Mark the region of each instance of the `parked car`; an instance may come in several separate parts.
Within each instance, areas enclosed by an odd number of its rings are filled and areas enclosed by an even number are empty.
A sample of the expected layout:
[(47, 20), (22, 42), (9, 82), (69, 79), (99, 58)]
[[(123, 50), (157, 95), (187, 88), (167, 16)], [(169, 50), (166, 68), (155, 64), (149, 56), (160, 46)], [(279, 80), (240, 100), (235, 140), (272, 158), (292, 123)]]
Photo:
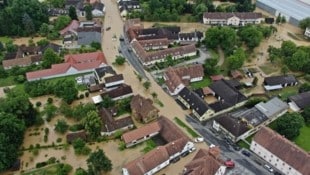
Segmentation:
[(274, 171), (272, 167), (270, 165), (266, 164), (264, 166), (265, 170), (266, 168), (269, 172), (273, 173)]
[(200, 137), (198, 137), (194, 139), (194, 142), (199, 143), (203, 142), (204, 140), (204, 138)]
[(179, 161), (180, 159), (180, 157), (176, 157), (170, 161), (173, 163), (175, 163)]
[(225, 160), (224, 165), (229, 168), (234, 168), (235, 167), (235, 163), (231, 160), (230, 159), (226, 161)]
[(281, 175), (283, 174), (277, 171), (276, 172), (275, 170), (274, 175)]
[(112, 27), (108, 27), (107, 26), (106, 31), (109, 31), (111, 28)]
[(247, 150), (242, 150), (242, 154), (248, 157), (252, 156), (251, 155), (250, 152), (246, 151)]
[(237, 145), (233, 145), (233, 149), (236, 151), (240, 151), (241, 148)]
[(190, 153), (196, 150), (196, 148), (194, 147), (189, 150)]
[(184, 157), (188, 155), (189, 155), (190, 152), (188, 151), (185, 152), (180, 155), (183, 157)]

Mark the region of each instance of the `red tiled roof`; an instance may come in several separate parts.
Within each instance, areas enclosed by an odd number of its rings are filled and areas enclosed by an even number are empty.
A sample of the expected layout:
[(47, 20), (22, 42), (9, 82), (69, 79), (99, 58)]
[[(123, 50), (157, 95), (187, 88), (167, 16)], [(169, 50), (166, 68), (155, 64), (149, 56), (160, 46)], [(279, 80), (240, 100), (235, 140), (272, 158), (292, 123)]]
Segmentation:
[(128, 132), (123, 134), (122, 137), (122, 138), (126, 144), (132, 142), (132, 141), (140, 139), (144, 137), (145, 136), (149, 135), (153, 133), (159, 132), (161, 128), (158, 122), (153, 122), (137, 129)]
[(298, 171), (302, 174), (307, 175), (309, 175), (310, 165), (310, 155), (306, 152), (294, 144), (293, 143), (271, 129), (267, 127), (262, 127), (256, 134), (253, 139), (256, 143), (260, 145), (276, 156), (280, 159), (288, 164)]
[(63, 35), (68, 32), (70, 31), (71, 32), (76, 32), (76, 31), (80, 24), (79, 21), (75, 20), (72, 20), (71, 23), (59, 32), (62, 36)]
[(210, 76), (211, 80), (214, 81), (218, 81), (224, 79), (224, 76), (222, 75), (214, 75)]
[(68, 69), (72, 67), (79, 71), (96, 68), (100, 66), (102, 63), (106, 64), (106, 60), (104, 54), (101, 52), (95, 52), (91, 53), (87, 53), (72, 55), (66, 55), (65, 58), (65, 63), (55, 64), (54, 63), (50, 69), (48, 69), (30, 72), (26, 73), (26, 76), (28, 80), (37, 79), (65, 73)]

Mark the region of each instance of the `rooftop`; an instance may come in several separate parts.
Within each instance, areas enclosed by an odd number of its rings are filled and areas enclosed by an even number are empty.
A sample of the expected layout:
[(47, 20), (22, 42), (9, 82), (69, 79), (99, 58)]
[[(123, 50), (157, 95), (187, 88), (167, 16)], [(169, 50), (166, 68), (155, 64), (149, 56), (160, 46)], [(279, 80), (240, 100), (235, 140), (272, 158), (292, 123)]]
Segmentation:
[(310, 107), (310, 91), (306, 92), (305, 92), (295, 95), (289, 97), (289, 100), (294, 102), (299, 108), (303, 109), (307, 107)]

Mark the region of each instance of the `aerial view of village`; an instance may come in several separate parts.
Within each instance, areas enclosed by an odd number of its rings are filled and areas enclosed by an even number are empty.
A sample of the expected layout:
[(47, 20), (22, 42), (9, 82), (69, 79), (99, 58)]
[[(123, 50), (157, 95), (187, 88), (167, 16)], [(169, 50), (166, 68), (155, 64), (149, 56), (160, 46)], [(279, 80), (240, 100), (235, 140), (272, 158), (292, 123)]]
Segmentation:
[(0, 175), (273, 175), (310, 175), (310, 0), (0, 0)]

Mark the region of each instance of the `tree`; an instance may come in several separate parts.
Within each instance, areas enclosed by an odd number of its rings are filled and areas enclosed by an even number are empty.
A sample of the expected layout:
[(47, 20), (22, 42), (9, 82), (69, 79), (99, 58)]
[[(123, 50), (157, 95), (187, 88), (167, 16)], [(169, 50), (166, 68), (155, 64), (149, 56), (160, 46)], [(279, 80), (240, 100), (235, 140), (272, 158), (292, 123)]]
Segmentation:
[(49, 121), (56, 115), (57, 111), (57, 107), (55, 105), (51, 104), (47, 104), (44, 108), (44, 112), (46, 116), (46, 120)]
[(150, 88), (151, 84), (151, 82), (147, 81), (146, 80), (143, 84), (143, 87), (147, 90)]
[(40, 28), (39, 31), (40, 35), (45, 36), (47, 36), (49, 34), (50, 30), (49, 29), (49, 25), (47, 23), (43, 23)]
[(219, 44), (220, 46), (221, 41), (220, 34), (221, 36), (221, 32), (219, 28), (217, 27), (213, 27), (209, 29), (208, 29), (205, 34), (205, 36), (206, 36), (204, 41), (206, 45), (206, 47), (215, 49)]
[(299, 27), (304, 30), (308, 27), (310, 27), (310, 17), (308, 17), (304, 19), (299, 22)]
[(87, 171), (82, 168), (77, 168), (74, 174), (75, 175), (88, 175)]
[(95, 48), (97, 50), (101, 50), (101, 44), (98, 42), (91, 42), (90, 46), (93, 48)]
[(103, 97), (102, 103), (101, 101), (101, 106), (105, 108), (107, 108), (111, 107), (115, 105), (115, 103), (112, 99), (112, 98), (106, 95)]
[(252, 26), (247, 26), (243, 28), (242, 28), (239, 35), (242, 41), (244, 41), (246, 45), (247, 45), (250, 50), (252, 50), (259, 45), (262, 39), (263, 39), (263, 35), (261, 31), (256, 27)]
[(102, 174), (102, 172), (108, 172), (112, 170), (112, 164), (111, 160), (107, 157), (102, 149), (99, 149), (94, 152), (90, 154), (89, 158), (87, 160), (88, 167), (90, 172), (92, 172), (96, 175)]
[(285, 64), (283, 67), (282, 65), (281, 71), (285, 76), (289, 70), (289, 69)]
[(156, 99), (158, 95), (156, 92), (152, 92), (151, 94), (154, 100), (155, 99)]
[(83, 121), (84, 127), (87, 132), (90, 136), (91, 139), (96, 139), (100, 134), (101, 129), (102, 125), (102, 124), (101, 120), (96, 111), (89, 111)]
[(24, 13), (22, 18), (22, 22), (24, 26), (26, 34), (26, 35), (33, 34), (35, 31), (34, 24), (32, 18), (26, 13)]
[(198, 4), (195, 8), (194, 7), (193, 13), (195, 16), (197, 20), (198, 20), (202, 19), (203, 15), (203, 13), (207, 12), (208, 11), (207, 6), (203, 3)]
[(298, 136), (300, 133), (300, 129), (303, 125), (304, 124), (304, 120), (302, 116), (298, 113), (286, 113), (286, 114), (282, 116), (278, 119), (276, 121), (276, 128), (275, 128), (279, 134), (283, 135), (287, 138), (291, 140)]
[(58, 16), (56, 20), (54, 25), (54, 29), (57, 31), (62, 29), (66, 27), (71, 21), (71, 18), (69, 16), (61, 15), (59, 16)]
[(70, 104), (77, 98), (78, 92), (77, 87), (76, 89), (75, 81), (73, 80), (69, 80), (63, 79), (65, 80), (60, 80), (55, 84), (53, 89), (54, 89), (53, 93), (58, 97), (63, 98), (63, 99), (66, 103)]
[(72, 144), (76, 154), (81, 155), (88, 155), (91, 151), (92, 150), (88, 147), (86, 145), (85, 141), (80, 138), (75, 139), (72, 143)]
[(38, 46), (42, 46), (43, 47), (48, 45), (49, 43), (50, 42), (46, 39), (42, 39), (38, 41), (37, 44)]
[[(86, 117), (88, 112), (92, 111), (96, 111), (97, 110), (96, 106), (92, 103), (88, 103), (84, 104), (79, 104), (79, 105), (74, 107), (68, 115), (70, 115), (74, 117), (77, 121), (79, 121)], [(65, 111), (68, 112), (68, 110)], [(69, 105), (68, 107), (70, 107)]]
[(10, 167), (16, 160), (18, 157), (18, 150), (23, 141), (24, 133), (26, 128), (24, 122), (13, 115), (11, 114), (0, 112), (0, 171), (3, 171)]
[(221, 44), (220, 45), (222, 49), (223, 49), (226, 54), (230, 54), (234, 50), (238, 40), (238, 38), (235, 30), (229, 27), (222, 27), (220, 31), (222, 31), (221, 32), (220, 36), (219, 36), (221, 40)]
[(68, 130), (69, 126), (65, 120), (61, 119), (62, 120), (57, 120), (57, 123), (55, 125), (55, 131), (60, 133), (63, 134)]
[(56, 8), (63, 8), (65, 4), (65, 0), (47, 0), (47, 4), (48, 3), (52, 6)]
[(310, 91), (310, 83), (305, 83), (301, 85), (299, 89), (299, 93)]
[(0, 40), (0, 52), (4, 51), (5, 49), (3, 44)]
[(285, 62), (291, 70), (297, 71), (301, 71), (304, 67), (304, 65), (306, 65), (309, 59), (309, 54), (302, 50), (303, 49), (299, 49), (291, 56), (293, 57), (287, 58), (286, 57)]
[(217, 58), (209, 58), (211, 59), (206, 59), (204, 65), (203, 64), (204, 69), (204, 73), (208, 75), (215, 75), (219, 73), (219, 67), (217, 66), (218, 60)]
[(91, 5), (88, 5), (84, 6), (84, 8), (86, 16), (86, 20), (92, 20), (93, 16), (92, 15), (92, 6)]
[(123, 65), (125, 63), (126, 59), (124, 57), (120, 56), (116, 56), (115, 63), (118, 65)]
[(70, 6), (69, 11), (69, 16), (71, 19), (72, 20), (78, 20), (76, 9), (74, 6)]
[(254, 107), (255, 105), (261, 102), (265, 102), (266, 100), (263, 98), (253, 98), (249, 99), (245, 104), (245, 107), (250, 108)]
[(243, 49), (241, 48), (240, 48), (236, 50), (234, 54), (228, 57), (228, 63), (230, 70), (234, 70), (242, 67), (243, 64), (246, 58), (246, 55)]
[(302, 113), (302, 115), (306, 124), (309, 125), (310, 125), (310, 107), (308, 107), (304, 108), (304, 111)]
[(296, 52), (297, 48), (296, 44), (294, 42), (290, 41), (283, 41), (281, 45), (281, 53), (284, 58), (288, 58), (290, 57)]
[(9, 41), (5, 44), (7, 52), (12, 53), (17, 51), (17, 45), (13, 44), (13, 41), (11, 40)]
[(282, 18), (280, 13), (279, 13), (276, 19), (276, 22), (277, 24), (281, 23)]
[(53, 49), (49, 48), (47, 49), (46, 49), (43, 55), (43, 59), (42, 66), (45, 68), (50, 68), (52, 64), (56, 64), (61, 62), (62, 61), (60, 57), (55, 53)]

